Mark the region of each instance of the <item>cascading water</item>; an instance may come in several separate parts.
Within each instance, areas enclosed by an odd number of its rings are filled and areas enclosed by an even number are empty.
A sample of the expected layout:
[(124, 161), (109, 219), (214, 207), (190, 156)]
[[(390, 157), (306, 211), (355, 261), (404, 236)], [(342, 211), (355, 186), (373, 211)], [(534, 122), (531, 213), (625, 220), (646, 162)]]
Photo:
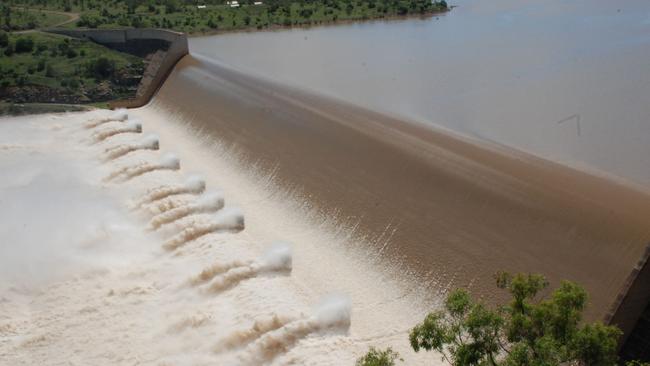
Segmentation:
[(124, 166), (114, 171), (103, 180), (107, 182), (114, 180), (118, 180), (123, 182), (147, 173), (159, 170), (180, 170), (180, 161), (173, 153), (168, 153), (162, 157), (162, 159), (157, 163), (145, 162), (141, 162), (135, 165)]
[(155, 135), (148, 135), (141, 141), (136, 143), (132, 143), (122, 144), (105, 149), (103, 155), (103, 160), (107, 161), (116, 159), (126, 155), (132, 152), (140, 150), (159, 150), (159, 138)]
[(96, 143), (101, 142), (109, 138), (120, 134), (131, 133), (142, 133), (142, 124), (138, 122), (134, 121), (130, 121), (124, 125), (121, 124), (117, 126), (108, 128), (105, 129), (92, 134), (91, 139)]
[(193, 203), (183, 206), (175, 208), (157, 215), (152, 218), (149, 225), (151, 229), (158, 229), (163, 225), (168, 224), (181, 219), (191, 214), (211, 212), (217, 211), (224, 207), (224, 198), (222, 193), (208, 193), (201, 196)]
[[(276, 243), (274, 246), (267, 250), (265, 254), (260, 260), (240, 265), (228, 265), (215, 268), (214, 266), (204, 271), (198, 277), (200, 280), (211, 281), (208, 285), (207, 291), (211, 293), (218, 293), (226, 290), (238, 284), (242, 281), (262, 274), (281, 273), (289, 273), (292, 268), (292, 257), (290, 245), (283, 243)], [(230, 268), (220, 274), (216, 273), (215, 269), (224, 270), (227, 266)], [(196, 278), (193, 283), (197, 283)], [(212, 277), (208, 279), (211, 274)]]
[(256, 365), (263, 364), (270, 361), (277, 355), (285, 352), (303, 338), (312, 333), (321, 331), (346, 329), (350, 326), (351, 318), (351, 304), (348, 298), (340, 296), (328, 296), (316, 309), (314, 315), (290, 321), (278, 328), (264, 333), (256, 340), (247, 347), (239, 359), (242, 364), (251, 365)]
[[(351, 258), (364, 258), (341, 246), (351, 235), (340, 228), (324, 231), (325, 220), (312, 221), (308, 212), (268, 186), (269, 178), (244, 178), (236, 164), (219, 153), (196, 146), (175, 129), (142, 111), (109, 113), (96, 111), (83, 113), (14, 118), (0, 124), (0, 167), (7, 175), (0, 182), (3, 203), (0, 207), (0, 344), (1, 361), (15, 366), (69, 362), (104, 364), (266, 364), (349, 364), (367, 349), (364, 338), (378, 333), (373, 321), (360, 315), (358, 329), (350, 323), (350, 300), (310, 310), (310, 306), (324, 293), (335, 291), (361, 293), (360, 308), (385, 302), (389, 329), (379, 343), (395, 345), (393, 335), (405, 335), (403, 316), (391, 302), (411, 304), (410, 296), (389, 298), (381, 291), (368, 291), (366, 284), (378, 279), (377, 272)], [(161, 138), (185, 157), (182, 168), (178, 157), (159, 152)], [(160, 136), (141, 138), (142, 123)], [(227, 200), (244, 204), (242, 209), (223, 206)], [(290, 246), (281, 238), (286, 235), (298, 244)], [(188, 169), (202, 173), (184, 179)], [(87, 145), (79, 142), (90, 138), (99, 143)], [(385, 288), (394, 288), (390, 281), (383, 281)], [(326, 317), (328, 307), (336, 316)], [(207, 186), (220, 188), (205, 193)], [(276, 244), (263, 248), (269, 240)]]
[(139, 199), (134, 205), (134, 207), (140, 207), (143, 205), (158, 201), (171, 196), (183, 194), (199, 194), (203, 193), (206, 187), (205, 181), (200, 176), (190, 176), (184, 184), (164, 185), (147, 191), (142, 198)]
[(124, 109), (119, 109), (114, 112), (108, 116), (99, 117), (88, 122), (84, 124), (84, 127), (88, 129), (96, 127), (106, 123), (113, 122), (122, 122), (128, 120), (128, 112)]
[(215, 232), (236, 232), (244, 229), (244, 217), (240, 209), (233, 208), (228, 208), (214, 215), (211, 219), (205, 220), (197, 220), (192, 222), (171, 238), (164, 243), (163, 247), (168, 250), (174, 250), (186, 244), (187, 242), (195, 240), (205, 235)]

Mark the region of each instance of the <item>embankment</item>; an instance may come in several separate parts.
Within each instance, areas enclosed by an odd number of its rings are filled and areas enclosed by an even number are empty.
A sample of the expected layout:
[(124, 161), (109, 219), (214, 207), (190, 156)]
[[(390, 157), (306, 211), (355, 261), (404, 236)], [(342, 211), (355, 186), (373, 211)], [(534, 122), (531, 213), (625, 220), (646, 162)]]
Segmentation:
[(72, 29), (52, 28), (44, 30), (47, 32), (65, 35), (76, 38), (88, 39), (116, 50), (127, 53), (134, 54), (141, 57), (152, 56), (146, 69), (135, 96), (131, 99), (110, 102), (111, 108), (136, 108), (147, 104), (165, 80), (175, 65), (181, 58), (189, 53), (186, 34), (162, 29)]

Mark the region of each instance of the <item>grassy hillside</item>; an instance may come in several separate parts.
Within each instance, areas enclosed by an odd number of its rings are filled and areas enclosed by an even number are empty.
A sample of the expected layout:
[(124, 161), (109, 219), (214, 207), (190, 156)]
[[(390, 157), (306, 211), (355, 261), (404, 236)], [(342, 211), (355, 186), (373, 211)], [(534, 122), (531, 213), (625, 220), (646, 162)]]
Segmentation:
[(2, 29), (7, 30), (23, 30), (54, 26), (63, 23), (71, 18), (70, 16), (59, 12), (45, 11), (35, 9), (19, 7), (10, 7), (5, 4), (0, 4), (0, 14), (2, 14)]
[(78, 103), (118, 99), (134, 95), (144, 67), (142, 60), (136, 57), (111, 50), (89, 41), (68, 38), (63, 36), (34, 32), (26, 34), (8, 34), (3, 32), (0, 36), (0, 99), (16, 102), (53, 102)]

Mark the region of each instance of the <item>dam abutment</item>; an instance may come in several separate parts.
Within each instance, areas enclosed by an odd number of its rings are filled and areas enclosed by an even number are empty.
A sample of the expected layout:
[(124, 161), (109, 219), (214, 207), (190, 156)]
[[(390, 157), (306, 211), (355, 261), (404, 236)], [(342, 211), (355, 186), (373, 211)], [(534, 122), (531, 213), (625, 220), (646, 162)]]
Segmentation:
[(134, 98), (115, 101), (109, 103), (112, 108), (137, 108), (146, 105), (161, 86), (176, 64), (181, 58), (189, 54), (187, 35), (183, 33), (160, 29), (73, 29), (51, 28), (44, 31), (80, 39), (86, 39), (113, 49), (141, 57), (151, 55), (150, 61), (146, 68)]
[(650, 244), (648, 244), (644, 253), (637, 264), (632, 270), (605, 319), (606, 323), (617, 326), (624, 332), (619, 343), (620, 355), (623, 360), (640, 359), (645, 361), (650, 360), (650, 309)]

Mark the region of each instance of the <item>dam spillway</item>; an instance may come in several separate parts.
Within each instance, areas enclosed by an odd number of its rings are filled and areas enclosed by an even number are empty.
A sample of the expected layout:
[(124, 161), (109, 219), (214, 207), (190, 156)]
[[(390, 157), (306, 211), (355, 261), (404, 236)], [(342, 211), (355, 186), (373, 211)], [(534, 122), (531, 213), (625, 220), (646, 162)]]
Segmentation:
[(590, 319), (603, 319), (650, 239), (650, 200), (647, 193), (628, 186), (515, 151), (487, 145), (399, 120), (297, 89), (258, 79), (203, 58), (188, 57), (180, 63), (149, 109), (168, 113), (237, 151), (243, 164), (255, 164), (256, 168), (272, 172), (276, 184), (308, 195), (308, 200), (323, 213), (356, 225), (355, 235), (367, 242), (369, 250), (384, 259), (388, 264), (404, 269), (420, 282), (443, 288), (450, 286), (468, 286), (483, 297), (495, 299), (491, 276), (499, 270), (545, 273), (555, 284), (561, 279), (573, 280), (585, 286), (591, 294), (588, 315)]

